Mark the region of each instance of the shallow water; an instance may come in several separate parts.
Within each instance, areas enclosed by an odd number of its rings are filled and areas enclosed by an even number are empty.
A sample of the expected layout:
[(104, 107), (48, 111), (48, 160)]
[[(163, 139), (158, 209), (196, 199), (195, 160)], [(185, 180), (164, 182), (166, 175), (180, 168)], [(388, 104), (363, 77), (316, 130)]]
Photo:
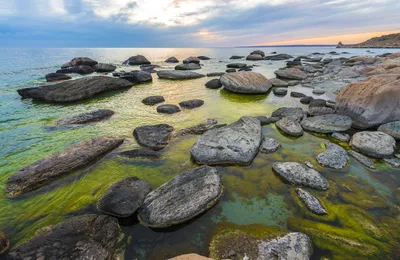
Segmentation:
[[(189, 149), (198, 137), (190, 136), (174, 140), (163, 151), (163, 158), (157, 161), (119, 158), (116, 153), (123, 150), (128, 150), (138, 146), (132, 137), (132, 130), (137, 126), (160, 123), (167, 123), (178, 129), (197, 124), (208, 118), (216, 118), (221, 123), (230, 123), (245, 115), (268, 115), (280, 106), (303, 106), (290, 96), (277, 97), (272, 94), (248, 96), (234, 94), (223, 90), (213, 90), (203, 87), (210, 78), (182, 81), (160, 80), (154, 73), (152, 83), (135, 86), (128, 90), (101, 95), (89, 100), (68, 105), (50, 104), (21, 99), (15, 91), (20, 88), (39, 85), (45, 82), (44, 75), (54, 71), (62, 64), (77, 56), (87, 56), (101, 62), (117, 64), (120, 71), (132, 69), (119, 64), (130, 56), (142, 53), (151, 61), (165, 69), (174, 67), (161, 62), (172, 55), (181, 60), (191, 55), (206, 55), (214, 58), (204, 62), (200, 73), (224, 71), (231, 55), (246, 55), (254, 49), (248, 48), (222, 48), (218, 49), (4, 49), (0, 60), (0, 231), (7, 233), (14, 246), (32, 237), (39, 228), (60, 222), (74, 215), (96, 211), (96, 200), (109, 184), (129, 176), (135, 176), (149, 182), (154, 189), (178, 174), (198, 166), (190, 160)], [(220, 202), (207, 212), (187, 223), (169, 229), (153, 230), (131, 221), (123, 221), (122, 229), (125, 236), (121, 239), (121, 247), (126, 259), (161, 259), (191, 252), (207, 255), (210, 239), (221, 230), (235, 225), (250, 230), (252, 224), (306, 232), (292, 223), (307, 219), (315, 226), (319, 223), (325, 223), (331, 230), (324, 226), (320, 229), (330, 234), (342, 234), (346, 238), (375, 245), (379, 250), (379, 254), (371, 254), (370, 259), (390, 259), (398, 246), (395, 242), (399, 237), (399, 224), (400, 182), (399, 171), (382, 162), (378, 162), (378, 170), (368, 170), (351, 157), (345, 169), (334, 170), (318, 166), (314, 156), (324, 150), (322, 143), (329, 137), (308, 134), (296, 139), (285, 137), (272, 125), (262, 127), (264, 135), (276, 138), (284, 146), (277, 152), (269, 155), (259, 154), (251, 166), (241, 167), (235, 166), (219, 167), (225, 188), (225, 192)], [(69, 175), (63, 179), (15, 199), (7, 199), (3, 190), (8, 177), (23, 167), (47, 155), (57, 152), (74, 143), (97, 135), (114, 135), (127, 137), (126, 143), (90, 168)], [(301, 209), (292, 195), (294, 188), (278, 179), (272, 171), (271, 166), (274, 161), (303, 161), (311, 161), (330, 182), (331, 188), (329, 192), (311, 192), (322, 199), (336, 219), (320, 218), (308, 214)], [(112, 109), (117, 113), (108, 121), (83, 127), (56, 127), (52, 122), (62, 117), (101, 108)], [(205, 106), (171, 115), (157, 114), (155, 107), (142, 105), (141, 100), (150, 95), (163, 95), (169, 104), (176, 104), (182, 101), (197, 98), (205, 101)], [(318, 259), (323, 256), (335, 259), (345, 259), (342, 254), (348, 254), (342, 243), (332, 247), (332, 242), (312, 236), (315, 248), (313, 258)], [(379, 236), (369, 233), (368, 228), (360, 228), (352, 222), (358, 218), (349, 214), (353, 204), (372, 220), (367, 226), (374, 226), (391, 235)], [(295, 48), (263, 48), (266, 53), (274, 51), (295, 55), (307, 55), (313, 52), (331, 52), (334, 48), (299, 47)], [(253, 69), (269, 78), (274, 76), (273, 71), (284, 65), (284, 61), (259, 61), (246, 63), (258, 65)], [(366, 55), (377, 55), (391, 50), (374, 50), (374, 54), (355, 49), (339, 49), (351, 53), (343, 56)], [(355, 250), (351, 258), (365, 258), (362, 252)], [(310, 89), (297, 86), (290, 89), (310, 93)], [(371, 199), (371, 203), (364, 203), (363, 198)], [(389, 249), (383, 248), (380, 243), (387, 245)], [(380, 207), (382, 201), (388, 205)], [(328, 96), (318, 96), (329, 100)]]

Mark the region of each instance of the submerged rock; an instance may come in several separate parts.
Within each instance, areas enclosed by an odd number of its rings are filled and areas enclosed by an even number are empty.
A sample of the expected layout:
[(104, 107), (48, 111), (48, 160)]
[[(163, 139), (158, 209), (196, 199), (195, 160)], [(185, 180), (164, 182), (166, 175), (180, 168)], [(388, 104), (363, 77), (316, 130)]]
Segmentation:
[(324, 115), (312, 117), (305, 118), (301, 123), (302, 127), (307, 131), (315, 132), (320, 133), (330, 133), (346, 131), (350, 129), (352, 124), (352, 121), (350, 117), (341, 115), (331, 114), (327, 114), (329, 115)]
[(76, 217), (56, 225), (45, 228), (40, 234), (14, 248), (9, 254), (7, 259), (86, 259), (107, 260), (112, 259), (116, 248), (118, 239), (120, 232), (117, 219), (109, 216), (90, 214)]
[(200, 78), (205, 76), (205, 75), (190, 71), (169, 70), (164, 70), (166, 71), (158, 71), (157, 74), (159, 78), (166, 79), (176, 80), (191, 79), (195, 79)]
[(283, 107), (274, 111), (271, 115), (273, 117), (281, 119), (285, 117), (288, 117), (296, 121), (300, 122), (302, 119), (304, 115), (304, 110), (303, 112), (302, 108), (296, 107)]
[(166, 124), (159, 124), (157, 125), (150, 125), (138, 127), (134, 129), (133, 135), (138, 143), (142, 146), (147, 147), (153, 150), (160, 150), (167, 146), (172, 133), (175, 129), (171, 126)]
[(220, 81), (224, 87), (224, 88), (228, 90), (236, 93), (249, 94), (260, 94), (267, 93), (272, 86), (268, 79), (261, 74), (254, 72), (245, 72), (241, 72), (225, 74), (221, 76)]
[(190, 127), (182, 129), (173, 134), (173, 137), (179, 137), (187, 135), (198, 135), (202, 134), (211, 129), (218, 128), (225, 126), (227, 124), (221, 125), (217, 125), (218, 121), (214, 119), (210, 119), (210, 118), (203, 123)]
[(369, 158), (355, 151), (351, 150), (347, 152), (350, 155), (365, 166), (372, 169), (376, 169), (376, 166), (374, 162)]
[(260, 148), (259, 147), (260, 152), (265, 153), (272, 153), (278, 150), (281, 146), (281, 145), (278, 141), (273, 138), (268, 137), (264, 137), (262, 142)]
[(294, 162), (282, 162), (284, 163), (275, 162), (272, 167), (275, 172), (282, 178), (286, 181), (293, 185), (299, 186), (303, 186), (313, 188), (319, 190), (328, 190), (329, 188), (328, 184), (326, 180), (320, 173), (313, 169), (306, 167), (301, 164)]
[(332, 137), (333, 138), (343, 142), (348, 142), (350, 140), (350, 136), (349, 135), (345, 133), (336, 132), (331, 135)]
[(151, 62), (147, 60), (147, 58), (142, 55), (136, 55), (131, 57), (127, 60), (122, 63), (125, 65), (138, 65), (151, 64)]
[(276, 122), (276, 124), (277, 128), (284, 132), (286, 134), (290, 136), (298, 137), (303, 135), (303, 130), (300, 124), (296, 121), (288, 117), (285, 117)]
[(193, 100), (184, 101), (179, 103), (180, 106), (184, 108), (191, 109), (199, 107), (203, 105), (205, 101), (197, 99), (193, 99)]
[(18, 94), (24, 98), (29, 98), (53, 102), (71, 102), (89, 98), (97, 94), (109, 91), (125, 89), (133, 86), (132, 83), (124, 79), (101, 76), (96, 76), (94, 77), (89, 77), (66, 81), (52, 85), (46, 85), (38, 87), (19, 89)]
[(278, 78), (294, 80), (302, 80), (307, 78), (307, 74), (301, 70), (296, 68), (288, 68), (284, 69), (281, 69), (274, 72)]
[(161, 103), (165, 101), (164, 97), (162, 96), (151, 96), (144, 98), (142, 101), (143, 104), (148, 105), (153, 105)]
[(190, 152), (196, 162), (200, 164), (242, 164), (247, 165), (251, 163), (257, 154), (261, 141), (261, 127), (260, 123), (257, 119), (249, 117), (242, 117), (240, 120), (232, 124), (219, 128), (210, 130), (204, 133), (195, 143), (190, 150)]
[(310, 107), (308, 110), (308, 114), (311, 116), (317, 116), (333, 114), (335, 113), (335, 110), (331, 108), (327, 107), (319, 107), (313, 106), (315, 107)]
[(318, 163), (329, 168), (340, 169), (346, 166), (348, 158), (346, 150), (345, 150), (341, 147), (328, 141), (326, 143), (325, 141), (326, 150), (323, 152), (317, 155), (316, 159), (317, 159)]
[(213, 89), (217, 89), (222, 87), (222, 84), (219, 79), (213, 79), (209, 81), (205, 84), (206, 88)]
[(205, 166), (201, 166), (190, 171), (180, 174), (147, 195), (142, 207), (139, 212), (139, 218), (142, 224), (155, 228), (160, 228), (175, 225), (189, 220), (204, 212), (216, 204), (220, 198), (223, 192), (223, 188), (220, 176), (216, 168)]
[(97, 72), (101, 72), (99, 73), (106, 72), (112, 72), (116, 70), (116, 66), (109, 64), (99, 63), (95, 65), (94, 64), (93, 69)]
[(356, 151), (375, 158), (386, 158), (391, 157), (394, 153), (396, 145), (396, 140), (388, 134), (381, 132), (362, 131), (364, 132), (359, 132), (353, 135), (350, 141), (350, 146)]
[(157, 111), (158, 113), (171, 114), (177, 113), (181, 111), (179, 107), (175, 105), (171, 104), (162, 104), (164, 105), (160, 105), (157, 107)]
[(199, 64), (195, 63), (182, 63), (184, 64), (180, 64), (176, 66), (175, 65), (175, 70), (194, 70), (201, 69), (201, 66)]
[(167, 59), (163, 62), (170, 63), (179, 63), (179, 60), (178, 59), (174, 57), (171, 57)]
[(146, 181), (140, 180), (135, 177), (129, 177), (114, 183), (109, 186), (99, 198), (97, 202), (97, 206), (99, 210), (105, 214), (113, 216), (120, 218), (124, 218), (132, 216), (142, 205), (146, 196), (151, 190), (150, 185)]
[(104, 137), (96, 137), (79, 142), (69, 147), (62, 151), (39, 160), (18, 171), (7, 180), (5, 190), (8, 197), (15, 197), (24, 193), (34, 190), (63, 176), (74, 171), (81, 169), (90, 165), (123, 143), (124, 139), (123, 138), (111, 137), (102, 136)]
[(150, 72), (140, 70), (136, 70), (134, 71), (128, 72), (121, 74), (120, 73), (120, 78), (127, 80), (133, 83), (139, 84), (140, 83), (144, 83), (152, 81), (152, 76)]
[(388, 123), (379, 126), (378, 131), (384, 132), (385, 133), (391, 136), (397, 140), (399, 141), (400, 139), (400, 121), (396, 121)]
[(145, 158), (157, 159), (161, 158), (161, 153), (156, 151), (144, 148), (140, 148), (142, 149), (135, 149), (122, 152), (119, 155), (123, 157), (132, 158), (142, 157)]
[(278, 121), (280, 119), (278, 119), (275, 121), (270, 117), (262, 116), (257, 116), (253, 117), (260, 121), (260, 123), (263, 127), (263, 125), (267, 125), (271, 123)]
[(72, 77), (64, 73), (50, 73), (45, 76), (47, 82), (61, 81), (66, 80), (72, 79)]
[(114, 116), (114, 111), (105, 109), (101, 109), (93, 111), (86, 113), (84, 113), (70, 117), (64, 118), (57, 121), (56, 120), (56, 125), (63, 125), (80, 124), (84, 124), (101, 121), (110, 118), (113, 114)]
[(296, 188), (296, 192), (302, 202), (306, 207), (309, 210), (315, 214), (320, 215), (326, 215), (327, 213), (326, 209), (322, 206), (321, 202), (313, 195), (309, 192), (300, 188)]

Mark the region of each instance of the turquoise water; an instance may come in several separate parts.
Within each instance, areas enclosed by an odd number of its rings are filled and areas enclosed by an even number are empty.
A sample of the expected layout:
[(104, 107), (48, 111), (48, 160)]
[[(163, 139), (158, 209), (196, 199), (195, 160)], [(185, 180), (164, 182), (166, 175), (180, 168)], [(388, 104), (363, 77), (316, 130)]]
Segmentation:
[[(129, 176), (136, 176), (149, 182), (154, 189), (181, 172), (197, 167), (190, 159), (189, 149), (198, 137), (190, 136), (174, 140), (163, 152), (163, 159), (155, 161), (120, 158), (113, 153), (91, 167), (69, 175), (64, 179), (15, 199), (7, 199), (3, 190), (7, 178), (23, 167), (47, 155), (57, 152), (74, 143), (98, 135), (114, 135), (126, 137), (126, 141), (116, 152), (131, 149), (138, 146), (132, 137), (132, 132), (135, 127), (148, 124), (167, 123), (178, 129), (197, 124), (210, 117), (218, 119), (220, 123), (230, 123), (245, 115), (269, 115), (280, 106), (303, 106), (290, 96), (277, 97), (272, 94), (251, 96), (238, 95), (222, 90), (207, 89), (203, 86), (210, 78), (182, 81), (159, 80), (154, 73), (152, 83), (135, 86), (125, 91), (105, 94), (86, 101), (65, 105), (61, 105), (21, 100), (16, 89), (45, 84), (45, 75), (58, 69), (61, 65), (74, 57), (87, 56), (100, 62), (116, 64), (119, 70), (133, 70), (120, 64), (130, 56), (141, 54), (163, 69), (171, 69), (174, 65), (165, 64), (163, 60), (174, 55), (180, 60), (192, 55), (205, 55), (214, 58), (208, 61), (202, 61), (203, 66), (199, 73), (224, 71), (231, 55), (247, 55), (255, 48), (221, 48), (217, 49), (3, 49), (0, 59), (0, 231), (7, 233), (14, 246), (27, 240), (41, 227), (58, 223), (74, 215), (97, 211), (95, 207), (96, 199), (109, 184)], [(340, 233), (347, 239), (360, 238), (369, 234), (366, 230), (349, 224), (355, 217), (347, 213), (350, 206), (355, 207), (373, 219), (373, 224), (386, 231), (391, 226), (390, 243), (380, 238), (376, 239), (389, 247), (378, 247), (380, 254), (389, 257), (398, 245), (395, 242), (400, 232), (392, 224), (399, 220), (399, 171), (379, 161), (377, 170), (366, 169), (352, 158), (343, 170), (333, 170), (317, 166), (315, 156), (323, 150), (322, 143), (329, 137), (306, 134), (298, 139), (288, 138), (279, 133), (274, 126), (263, 126), (264, 135), (274, 137), (283, 145), (276, 154), (259, 154), (249, 167), (219, 167), (225, 188), (225, 192), (220, 202), (210, 210), (190, 222), (169, 229), (153, 230), (136, 223), (123, 223), (122, 229), (124, 236), (121, 249), (127, 259), (163, 259), (190, 252), (208, 255), (210, 241), (220, 230), (235, 225), (244, 229), (253, 224), (283, 229), (300, 230), (296, 225), (288, 225), (288, 220), (302, 221), (308, 219), (315, 227), (319, 223), (325, 224), (319, 231), (330, 235)], [(272, 172), (271, 165), (274, 161), (302, 161), (310, 160), (331, 183), (330, 193), (312, 192), (321, 198), (335, 217), (335, 221), (312, 217), (301, 209), (292, 195), (293, 188), (281, 182)], [(114, 110), (116, 114), (109, 120), (97, 124), (81, 127), (56, 127), (53, 122), (62, 117), (101, 108)], [(197, 97), (205, 101), (205, 106), (171, 115), (158, 114), (154, 107), (142, 105), (141, 100), (149, 95), (163, 95), (167, 103), (174, 104)], [(293, 56), (309, 54), (315, 52), (346, 51), (351, 54), (341, 56), (376, 55), (389, 50), (374, 50), (374, 54), (358, 49), (335, 49), (331, 47), (263, 48), (265, 52), (289, 53)], [(332, 241), (314, 235), (315, 259), (324, 256), (335, 259), (343, 259), (341, 244), (332, 247)], [(285, 65), (285, 61), (259, 61), (246, 63), (258, 65), (253, 69), (269, 78), (274, 77), (273, 71)], [(358, 195), (367, 197), (375, 204), (388, 203), (387, 207), (377, 209), (356, 201)], [(292, 90), (311, 91), (300, 87), (293, 87)], [(355, 251), (356, 257), (365, 257), (361, 252)]]

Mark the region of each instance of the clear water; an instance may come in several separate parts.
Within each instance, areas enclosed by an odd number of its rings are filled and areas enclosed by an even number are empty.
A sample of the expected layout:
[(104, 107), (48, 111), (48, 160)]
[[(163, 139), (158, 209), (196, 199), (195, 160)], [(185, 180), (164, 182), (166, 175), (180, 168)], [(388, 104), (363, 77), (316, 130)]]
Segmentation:
[[(97, 135), (114, 135), (126, 137), (127, 141), (116, 152), (138, 147), (132, 136), (133, 128), (143, 125), (166, 123), (178, 129), (197, 124), (208, 118), (216, 118), (222, 123), (230, 123), (245, 115), (268, 115), (280, 106), (302, 106), (297, 100), (290, 97), (277, 97), (272, 94), (248, 96), (238, 95), (222, 90), (207, 89), (203, 86), (210, 78), (182, 81), (160, 80), (154, 73), (152, 83), (135, 86), (125, 91), (105, 94), (85, 101), (67, 105), (61, 105), (21, 100), (16, 89), (45, 84), (45, 75), (58, 69), (61, 65), (74, 57), (87, 56), (100, 62), (116, 64), (119, 70), (135, 69), (119, 65), (131, 55), (141, 54), (164, 69), (172, 69), (174, 65), (162, 63), (167, 57), (174, 56), (181, 60), (189, 56), (205, 55), (214, 58), (208, 61), (202, 61), (203, 66), (199, 73), (224, 71), (231, 55), (248, 55), (254, 48), (219, 48), (215, 49), (3, 49), (0, 58), (0, 230), (8, 234), (14, 246), (32, 237), (39, 228), (60, 222), (74, 215), (96, 211), (96, 199), (109, 184), (129, 176), (136, 176), (149, 182), (154, 189), (178, 174), (198, 166), (190, 160), (189, 149), (198, 137), (190, 136), (174, 140), (163, 152), (163, 160), (155, 161), (119, 158), (113, 153), (91, 167), (72, 174), (48, 186), (14, 199), (7, 199), (4, 192), (5, 181), (19, 169), (47, 155), (57, 152), (74, 143)], [(320, 230), (332, 234), (338, 232), (348, 239), (357, 239), (367, 243), (363, 236), (370, 236), (368, 230), (347, 224), (356, 218), (349, 213), (348, 207), (356, 207), (365, 213), (375, 226), (391, 234), (388, 240), (371, 236), (377, 244), (382, 243), (389, 248), (377, 246), (379, 253), (368, 257), (379, 259), (381, 255), (390, 259), (398, 247), (397, 242), (399, 235), (399, 171), (379, 161), (377, 170), (366, 169), (354, 159), (350, 159), (348, 166), (341, 170), (332, 170), (317, 166), (318, 170), (331, 182), (331, 191), (327, 193), (313, 191), (336, 216), (334, 220), (320, 219), (309, 215), (300, 208), (292, 194), (294, 188), (283, 183), (272, 173), (271, 164), (275, 161), (310, 161), (316, 166), (315, 156), (323, 150), (322, 144), (328, 136), (306, 134), (301, 138), (293, 139), (283, 136), (274, 125), (263, 127), (264, 135), (278, 139), (284, 147), (271, 155), (259, 154), (250, 167), (218, 167), (222, 175), (225, 188), (224, 196), (216, 206), (190, 222), (169, 229), (153, 230), (136, 223), (121, 223), (124, 236), (120, 247), (126, 259), (163, 259), (185, 253), (195, 252), (206, 256), (211, 238), (218, 232), (233, 225), (245, 230), (254, 224), (307, 232), (289, 223), (289, 219), (299, 221), (307, 219), (315, 226), (319, 223), (326, 223)], [(80, 127), (57, 127), (52, 123), (59, 118), (100, 108), (111, 109), (117, 112), (111, 119), (97, 124)], [(169, 104), (176, 104), (181, 101), (197, 98), (205, 100), (205, 106), (171, 115), (157, 114), (155, 107), (142, 105), (141, 100), (149, 95), (163, 95)], [(274, 51), (294, 55), (307, 55), (314, 52), (346, 51), (351, 54), (341, 56), (370, 55), (382, 54), (393, 50), (373, 50), (373, 54), (360, 49), (335, 49), (331, 47), (284, 47), (280, 48), (262, 48), (267, 54)], [(346, 245), (312, 237), (314, 242), (314, 260), (323, 256), (335, 259), (344, 259)], [(273, 71), (285, 65), (284, 61), (259, 61), (246, 63), (258, 65), (253, 69), (269, 78), (274, 77)], [(351, 199), (358, 196), (386, 202), (388, 206), (384, 208), (370, 207)], [(363, 253), (356, 250), (353, 257), (363, 258)], [(298, 90), (311, 91), (300, 87), (293, 87)], [(328, 99), (333, 97), (321, 96)]]

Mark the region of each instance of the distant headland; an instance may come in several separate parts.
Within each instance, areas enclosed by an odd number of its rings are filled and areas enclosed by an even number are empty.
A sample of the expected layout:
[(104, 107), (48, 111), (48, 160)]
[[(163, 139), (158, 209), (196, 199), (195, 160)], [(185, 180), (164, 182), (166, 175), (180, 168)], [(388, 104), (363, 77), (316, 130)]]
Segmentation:
[(384, 35), (379, 37), (375, 37), (368, 40), (364, 42), (356, 44), (352, 44), (346, 45), (341, 42), (338, 43), (337, 48), (400, 48), (400, 33), (396, 33), (398, 34), (394, 34)]

